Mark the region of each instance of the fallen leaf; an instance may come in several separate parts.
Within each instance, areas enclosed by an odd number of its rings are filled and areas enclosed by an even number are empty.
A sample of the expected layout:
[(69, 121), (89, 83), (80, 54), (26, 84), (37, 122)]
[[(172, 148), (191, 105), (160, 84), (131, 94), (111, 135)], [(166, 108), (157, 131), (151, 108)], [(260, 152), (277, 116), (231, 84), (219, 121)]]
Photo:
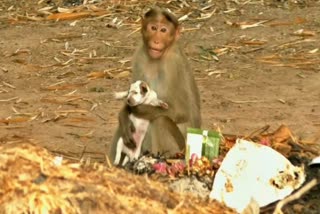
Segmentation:
[(85, 12), (71, 13), (67, 13), (63, 12), (65, 13), (56, 13), (48, 16), (47, 19), (50, 20), (73, 20), (83, 18), (89, 17), (92, 14), (89, 12)]
[(318, 52), (319, 48), (315, 48), (315, 49), (309, 51), (307, 52), (312, 54)]
[(115, 75), (115, 78), (125, 78), (130, 76), (131, 72), (129, 71), (124, 71), (122, 72), (118, 73), (120, 74)]
[(301, 29), (296, 31), (293, 33), (293, 35), (298, 36), (315, 36), (316, 34), (316, 32), (314, 31), (307, 30)]
[(58, 9), (57, 9), (59, 13), (71, 13), (75, 10), (67, 8), (58, 7)]
[(83, 82), (83, 83), (67, 84), (60, 85), (56, 85), (48, 86), (41, 89), (45, 90), (64, 90), (76, 88), (87, 84), (89, 82)]
[(272, 143), (282, 143), (287, 142), (290, 138), (291, 140), (292, 134), (290, 130), (287, 126), (283, 125), (282, 125), (273, 133), (272, 138)]
[(254, 40), (252, 41), (241, 41), (241, 43), (248, 45), (257, 46), (262, 45), (268, 42), (264, 41), (260, 41), (256, 40), (257, 41)]
[(110, 73), (111, 72), (105, 71), (96, 71), (89, 73), (87, 76), (88, 79), (93, 80), (91, 79), (106, 78), (110, 78), (110, 79), (114, 77), (115, 76)]
[(1, 119), (0, 117), (0, 123), (10, 124), (11, 123), (20, 123), (29, 121), (31, 119), (28, 117), (17, 117), (15, 118), (11, 118)]

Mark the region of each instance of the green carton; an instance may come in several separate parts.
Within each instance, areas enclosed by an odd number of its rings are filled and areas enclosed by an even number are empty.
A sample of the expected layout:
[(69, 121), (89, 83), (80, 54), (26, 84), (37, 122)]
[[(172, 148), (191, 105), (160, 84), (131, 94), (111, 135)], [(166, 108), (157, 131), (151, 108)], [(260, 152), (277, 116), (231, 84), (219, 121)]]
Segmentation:
[(218, 132), (199, 129), (193, 128), (188, 128), (187, 130), (186, 161), (188, 161), (189, 160), (192, 154), (196, 154), (199, 158), (202, 156), (204, 156), (211, 160), (219, 156), (220, 135)]

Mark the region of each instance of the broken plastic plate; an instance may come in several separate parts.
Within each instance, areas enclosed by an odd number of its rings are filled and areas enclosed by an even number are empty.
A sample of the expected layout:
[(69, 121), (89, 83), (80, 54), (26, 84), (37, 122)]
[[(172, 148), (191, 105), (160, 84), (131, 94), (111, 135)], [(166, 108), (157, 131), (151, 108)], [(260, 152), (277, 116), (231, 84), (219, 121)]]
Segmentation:
[(320, 165), (320, 156), (315, 158), (309, 163), (309, 166)]
[(292, 193), (292, 191), (300, 187), (305, 180), (305, 174), (303, 168), (294, 166), (282, 155), (268, 146), (258, 144), (244, 140), (238, 139), (236, 143), (229, 151), (225, 157), (214, 179), (212, 190), (210, 194), (210, 198), (215, 199), (223, 203), (241, 213), (248, 205), (253, 198), (259, 205), (261, 207), (282, 199)]

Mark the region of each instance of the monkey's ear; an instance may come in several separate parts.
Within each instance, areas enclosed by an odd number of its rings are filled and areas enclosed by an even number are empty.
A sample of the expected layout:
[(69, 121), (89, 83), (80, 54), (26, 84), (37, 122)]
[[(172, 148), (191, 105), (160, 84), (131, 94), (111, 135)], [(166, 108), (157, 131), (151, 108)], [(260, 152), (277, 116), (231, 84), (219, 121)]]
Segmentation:
[(140, 19), (141, 31), (143, 31), (143, 28), (146, 22), (146, 20), (144, 16), (142, 15), (141, 14)]
[(180, 38), (181, 34), (182, 27), (179, 25), (176, 29), (175, 36), (175, 40), (178, 40)]
[(148, 10), (144, 11), (144, 13), (140, 15), (140, 23), (142, 27), (141, 30), (146, 27), (148, 18), (153, 17), (151, 16), (155, 16), (156, 11), (155, 8), (149, 8)]

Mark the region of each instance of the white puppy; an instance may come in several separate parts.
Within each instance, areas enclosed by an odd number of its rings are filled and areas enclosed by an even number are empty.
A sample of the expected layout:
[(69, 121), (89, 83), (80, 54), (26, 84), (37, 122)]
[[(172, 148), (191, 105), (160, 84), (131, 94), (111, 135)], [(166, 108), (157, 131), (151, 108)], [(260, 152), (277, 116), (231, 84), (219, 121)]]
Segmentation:
[[(127, 105), (132, 106), (136, 106), (142, 104), (146, 104), (154, 106), (158, 106), (166, 109), (168, 108), (168, 104), (158, 99), (155, 91), (151, 90), (147, 83), (139, 80), (131, 84), (129, 91), (119, 92), (115, 92), (115, 99), (121, 99), (126, 98), (127, 102)], [(136, 145), (136, 149), (130, 149), (123, 143), (123, 139), (120, 137), (117, 143), (116, 154), (114, 162), (115, 166), (119, 164), (122, 152), (126, 154), (126, 155), (122, 163), (123, 167), (129, 160), (131, 161), (138, 158), (140, 154), (141, 150), (142, 143), (149, 125), (149, 121), (147, 120), (135, 117), (133, 114), (129, 114), (129, 118), (132, 122), (135, 128), (135, 130), (132, 134), (134, 140)]]

